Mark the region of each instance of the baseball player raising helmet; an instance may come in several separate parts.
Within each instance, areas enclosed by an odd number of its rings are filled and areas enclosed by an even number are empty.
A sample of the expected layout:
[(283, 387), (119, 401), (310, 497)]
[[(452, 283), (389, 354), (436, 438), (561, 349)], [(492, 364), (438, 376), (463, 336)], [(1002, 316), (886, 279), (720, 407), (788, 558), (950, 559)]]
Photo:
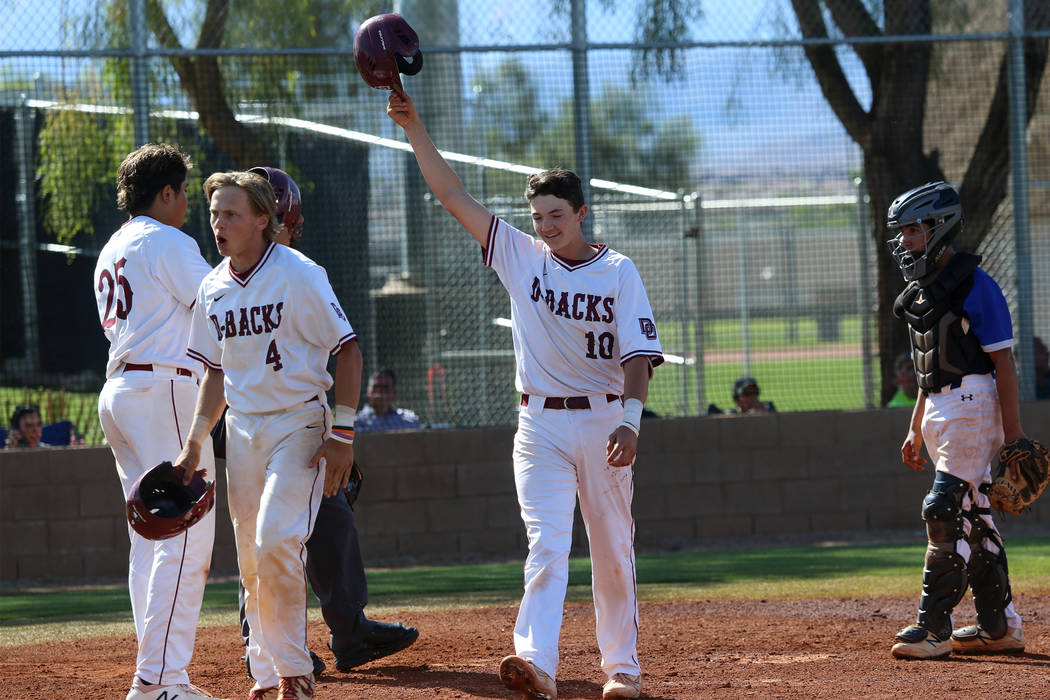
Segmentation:
[[(250, 634), (248, 657), (255, 683), (249, 700), (305, 700), (314, 696), (313, 664), (306, 643), (305, 543), (313, 530), (320, 500), (345, 488), (353, 461), (353, 424), (360, 393), (362, 361), (355, 334), (332, 289), (324, 269), (291, 248), (273, 242), (279, 232), (273, 187), (255, 172), (214, 173), (204, 184), (217, 249), (226, 259), (207, 275), (198, 289), (187, 354), (206, 366), (190, 433), (176, 464), (192, 471), (209, 453), (201, 448), (226, 403), (228, 494)], [(337, 405), (333, 420), (324, 393), (334, 383), (326, 368), (329, 355), (337, 356), (335, 391)]]
[[(94, 290), (102, 329), (110, 342), (105, 384), (99, 396), (99, 419), (112, 450), (126, 502), (142, 474), (178, 454), (187, 436), (197, 392), (198, 364), (185, 356), (192, 309), (200, 283), (210, 270), (194, 240), (178, 229), (184, 222), (187, 206), (187, 173), (192, 164), (188, 156), (171, 144), (147, 144), (128, 155), (118, 169), (117, 202), (130, 219), (102, 247), (94, 273)], [(136, 674), (127, 700), (157, 700), (177, 697), (191, 700), (210, 697), (189, 683), (188, 670), (214, 540), (214, 512), (208, 512), (191, 528), (181, 530), (175, 537), (155, 540), (145, 538), (130, 526), (129, 590), (138, 643)], [(202, 473), (214, 472), (210, 446), (199, 461)]]
[(663, 359), (651, 308), (639, 274), (630, 259), (602, 245), (588, 244), (580, 227), (587, 212), (579, 177), (566, 170), (549, 170), (528, 177), (526, 188), (536, 238), (499, 219), (472, 197), (432, 143), (410, 97), (392, 91), (387, 114), (404, 129), (425, 179), (439, 200), (482, 247), (484, 264), (493, 268), (511, 297), (513, 338), (521, 403), (513, 456), (515, 484), (530, 548), (525, 564), (524, 593), (514, 631), (515, 653), (500, 662), (500, 681), (528, 697), (555, 697), (561, 626), (575, 503), (578, 496), (590, 544), (598, 642), (607, 679), (603, 698), (639, 698), (642, 674), (637, 656), (638, 609), (636, 596), (632, 514), (633, 474), (642, 409), (652, 371)]
[[(894, 304), (894, 314), (908, 323), (915, 370), (919, 388), (907, 436), (901, 448), (902, 461), (911, 469), (922, 470), (926, 460), (919, 455), (924, 439), (937, 473), (921, 507), (929, 540), (923, 575), (923, 590), (916, 622), (899, 631), (890, 653), (897, 658), (926, 659), (943, 657), (952, 653), (1021, 652), (1025, 645), (1021, 618), (1014, 609), (1003, 541), (992, 518), (986, 487), (991, 481), (990, 466), (1004, 440), (1024, 438), (1020, 419), (1017, 374), (1011, 348), (1014, 343), (1009, 309), (999, 285), (979, 266), (979, 256), (953, 250), (951, 243), (962, 227), (962, 206), (957, 192), (945, 182), (934, 182), (902, 193), (889, 207), (887, 224), (891, 231), (890, 248), (908, 284)], [(952, 611), (970, 585), (977, 615), (977, 624), (952, 631)]]

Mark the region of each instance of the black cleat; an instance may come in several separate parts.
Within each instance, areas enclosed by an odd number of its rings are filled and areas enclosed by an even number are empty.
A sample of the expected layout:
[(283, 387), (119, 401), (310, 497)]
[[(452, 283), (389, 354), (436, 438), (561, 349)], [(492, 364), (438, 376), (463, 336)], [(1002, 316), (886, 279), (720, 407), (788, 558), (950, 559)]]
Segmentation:
[(406, 627), (400, 623), (392, 623), (374, 622), (370, 631), (360, 645), (339, 649), (332, 649), (337, 669), (341, 672), (348, 672), (354, 668), (375, 660), (398, 652), (410, 646), (417, 640), (419, 633), (415, 627)]

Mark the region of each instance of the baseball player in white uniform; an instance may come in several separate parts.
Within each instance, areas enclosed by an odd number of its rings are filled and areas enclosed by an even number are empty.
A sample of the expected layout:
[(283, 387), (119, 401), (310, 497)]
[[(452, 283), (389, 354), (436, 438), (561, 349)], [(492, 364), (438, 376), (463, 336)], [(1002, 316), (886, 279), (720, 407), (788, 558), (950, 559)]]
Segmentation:
[(514, 631), (515, 654), (500, 662), (500, 681), (528, 698), (555, 698), (559, 643), (575, 502), (578, 495), (589, 538), (597, 628), (602, 668), (609, 678), (603, 689), (603, 698), (639, 698), (642, 676), (636, 650), (638, 626), (632, 515), (633, 469), (642, 409), (653, 367), (663, 360), (649, 301), (635, 266), (629, 259), (603, 246), (588, 244), (580, 226), (587, 212), (578, 176), (566, 170), (549, 170), (529, 177), (526, 190), (537, 238), (513, 228), (472, 198), (432, 143), (409, 96), (392, 91), (386, 111), (404, 129), (426, 182), (444, 206), (482, 246), (484, 263), (495, 270), (511, 297), (517, 388), (522, 396), (513, 456), (516, 489), (530, 547), (525, 566), (524, 593)]
[[(230, 405), (226, 420), (229, 505), (234, 527), (250, 635), (248, 657), (255, 683), (248, 700), (303, 700), (314, 697), (313, 665), (306, 641), (307, 586), (305, 568), (305, 542), (310, 536), (322, 494), (329, 497), (345, 486), (353, 460), (353, 424), (361, 388), (362, 361), (355, 334), (332, 289), (324, 269), (300, 253), (272, 241), (281, 227), (275, 216), (275, 196), (269, 182), (253, 172), (214, 173), (204, 184), (217, 246), (226, 259), (206, 276), (197, 294), (187, 354), (206, 365), (190, 436), (176, 464), (193, 469), (209, 451), (201, 448), (225, 404)], [(327, 407), (325, 392), (334, 383), (326, 368), (329, 354), (337, 355), (335, 419)]]
[[(178, 229), (184, 222), (187, 206), (187, 172), (192, 165), (189, 157), (174, 145), (148, 143), (127, 156), (118, 169), (117, 203), (130, 217), (101, 250), (94, 274), (94, 290), (103, 331), (110, 342), (105, 384), (99, 398), (99, 420), (113, 453), (126, 500), (139, 475), (180, 453), (190, 426), (197, 389), (197, 364), (185, 357), (192, 308), (200, 282), (210, 269), (194, 240)], [(193, 699), (211, 697), (191, 685), (186, 670), (192, 656), (196, 629), (213, 547), (215, 516), (213, 512), (174, 538), (157, 541), (146, 540), (130, 528), (129, 589), (138, 644), (136, 674), (127, 700)], [(210, 447), (200, 465), (205, 472), (214, 472)]]

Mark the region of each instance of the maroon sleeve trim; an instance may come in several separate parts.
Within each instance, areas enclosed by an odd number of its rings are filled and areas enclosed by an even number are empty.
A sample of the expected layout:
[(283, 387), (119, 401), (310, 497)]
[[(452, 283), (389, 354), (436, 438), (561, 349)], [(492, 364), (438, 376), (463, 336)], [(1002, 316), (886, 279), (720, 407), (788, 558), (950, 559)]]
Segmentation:
[(495, 234), (498, 227), (498, 218), (494, 215), (493, 215), (490, 222), (489, 231), (486, 241), (486, 245), (482, 247), (483, 264), (491, 268)]
[(351, 333), (342, 337), (337, 345), (331, 352), (333, 356), (337, 355), (346, 347), (350, 344), (358, 341), (357, 333)]
[(221, 370), (222, 368), (221, 364), (216, 364), (212, 362), (201, 353), (191, 348), (188, 348), (186, 353), (190, 358), (198, 361), (204, 364), (206, 367), (217, 370)]
[(641, 350), (629, 354), (622, 357), (620, 364), (622, 366), (629, 360), (639, 356), (645, 356), (649, 358), (651, 363), (654, 368), (665, 362), (662, 353), (656, 353), (646, 350)]

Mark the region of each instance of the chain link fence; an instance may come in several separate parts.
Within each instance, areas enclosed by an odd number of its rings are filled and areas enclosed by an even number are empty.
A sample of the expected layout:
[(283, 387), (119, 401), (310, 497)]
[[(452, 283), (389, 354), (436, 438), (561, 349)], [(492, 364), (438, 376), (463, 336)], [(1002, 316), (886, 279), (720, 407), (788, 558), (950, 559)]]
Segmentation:
[[(367, 372), (390, 366), (398, 375), (398, 404), (413, 409), (430, 426), (480, 426), (513, 422), (517, 404), (507, 296), (472, 240), (429, 194), (400, 131), (385, 115), (385, 94), (366, 87), (352, 63), (352, 35), (362, 20), (380, 11), (400, 11), (417, 30), (426, 58), (421, 74), (403, 79), (435, 141), (476, 197), (513, 225), (530, 231), (524, 174), (549, 166), (571, 167), (589, 182), (588, 236), (633, 258), (647, 287), (668, 360), (655, 374), (647, 406), (661, 416), (690, 416), (731, 407), (731, 384), (740, 375), (752, 375), (778, 410), (845, 410), (884, 405), (893, 384), (885, 374), (905, 335), (886, 304), (902, 283), (889, 262), (881, 224), (887, 197), (940, 175), (961, 188), (970, 224), (963, 243), (985, 255), (985, 266), (1001, 283), (1013, 310), (1023, 386), (1030, 396), (1039, 381), (1026, 344), (1050, 333), (1050, 321), (1032, 302), (1050, 293), (1040, 269), (1050, 260), (1045, 62), (1050, 10), (1036, 2), (956, 0), (911, 3), (903, 15), (885, 15), (884, 3), (814, 4), (815, 16), (784, 0), (743, 0), (737, 3), (580, 0), (412, 0), (391, 5), (353, 0), (305, 0), (289, 3), (16, 0), (0, 36), (0, 196), (0, 292), (6, 313), (0, 323), (1, 384), (13, 392), (62, 390), (89, 398), (61, 404), (89, 443), (101, 441), (90, 395), (101, 387), (106, 348), (91, 293), (94, 256), (122, 219), (114, 204), (116, 167), (125, 154), (145, 139), (175, 141), (194, 156), (191, 192), (213, 171), (267, 164), (287, 169), (304, 192), (304, 252), (324, 265), (362, 340)], [(183, 228), (217, 264), (202, 194), (197, 195)]]

